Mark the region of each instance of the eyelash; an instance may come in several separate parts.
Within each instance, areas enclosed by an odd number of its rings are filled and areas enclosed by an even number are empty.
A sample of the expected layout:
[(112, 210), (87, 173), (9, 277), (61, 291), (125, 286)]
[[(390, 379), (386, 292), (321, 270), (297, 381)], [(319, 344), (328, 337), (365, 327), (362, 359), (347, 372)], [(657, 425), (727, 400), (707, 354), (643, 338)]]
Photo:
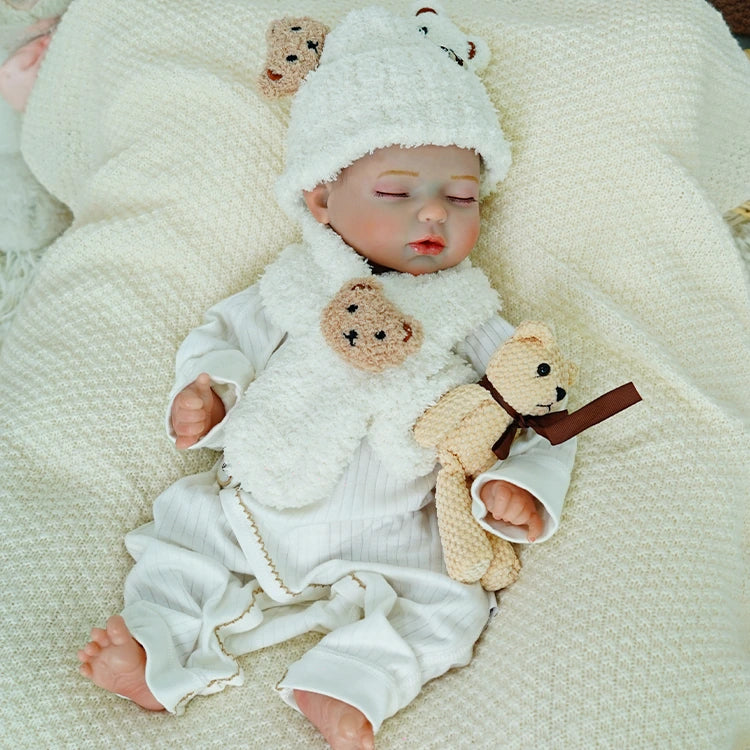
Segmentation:
[[(476, 199), (472, 197), (464, 198), (452, 196), (447, 196), (448, 200), (458, 205), (462, 205), (467, 206), (476, 203)], [(409, 193), (390, 193), (382, 191), (375, 191), (375, 196), (379, 198), (409, 198)]]

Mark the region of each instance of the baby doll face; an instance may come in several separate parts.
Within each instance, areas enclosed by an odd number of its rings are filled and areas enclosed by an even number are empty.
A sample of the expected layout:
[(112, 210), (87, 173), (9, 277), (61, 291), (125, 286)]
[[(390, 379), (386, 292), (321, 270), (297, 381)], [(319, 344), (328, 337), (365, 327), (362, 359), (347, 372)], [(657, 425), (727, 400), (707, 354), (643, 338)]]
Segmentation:
[(446, 147), (428, 145), (414, 148), (387, 147), (361, 158), (345, 169), (334, 182), (322, 184), (304, 195), (308, 206), (317, 220), (330, 226), (351, 247), (372, 262), (393, 270), (419, 275), (455, 266), (469, 255), (479, 236), (480, 225), (478, 200), (480, 171), (480, 158), (473, 151), (452, 146)]

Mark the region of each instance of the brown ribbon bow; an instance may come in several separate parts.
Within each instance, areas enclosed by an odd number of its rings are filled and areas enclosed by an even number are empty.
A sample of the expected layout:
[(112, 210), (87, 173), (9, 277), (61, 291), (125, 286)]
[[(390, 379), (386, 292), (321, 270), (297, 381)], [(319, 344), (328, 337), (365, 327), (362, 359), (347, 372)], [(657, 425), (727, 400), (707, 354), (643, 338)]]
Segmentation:
[(559, 444), (577, 435), (584, 430), (605, 420), (642, 400), (632, 381), (606, 393), (572, 413), (562, 410), (539, 416), (521, 415), (505, 401), (485, 375), (478, 383), (492, 394), (493, 399), (511, 416), (513, 420), (491, 449), (499, 459), (506, 459), (517, 430), (523, 428), (530, 428), (548, 440), (553, 445)]

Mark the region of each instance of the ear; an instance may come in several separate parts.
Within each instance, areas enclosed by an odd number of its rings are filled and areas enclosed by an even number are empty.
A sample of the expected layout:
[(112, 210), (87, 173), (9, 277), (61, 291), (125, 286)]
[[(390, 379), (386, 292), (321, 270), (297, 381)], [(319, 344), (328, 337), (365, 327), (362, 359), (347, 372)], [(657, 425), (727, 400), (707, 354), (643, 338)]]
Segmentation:
[(383, 286), (378, 280), (372, 277), (364, 277), (360, 278), (354, 279), (349, 282), (348, 281), (349, 291), (358, 291), (358, 290), (383, 293)]
[(528, 339), (537, 339), (543, 346), (548, 347), (554, 344), (554, 336), (550, 328), (544, 323), (537, 321), (523, 321), (516, 329), (512, 337), (517, 340)]
[(330, 191), (330, 187), (328, 183), (321, 183), (310, 191), (303, 191), (304, 200), (310, 212), (319, 223), (327, 225), (329, 223), (328, 202)]

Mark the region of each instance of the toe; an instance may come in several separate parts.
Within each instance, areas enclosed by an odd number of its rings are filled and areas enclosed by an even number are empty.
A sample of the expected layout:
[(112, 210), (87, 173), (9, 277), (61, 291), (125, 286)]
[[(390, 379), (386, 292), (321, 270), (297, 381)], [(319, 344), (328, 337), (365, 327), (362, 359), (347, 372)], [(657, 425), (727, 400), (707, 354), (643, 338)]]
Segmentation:
[(91, 643), (97, 644), (101, 647), (106, 647), (110, 644), (110, 639), (106, 631), (100, 628), (93, 628), (90, 633)]
[(127, 627), (123, 618), (118, 615), (110, 617), (107, 623), (107, 633), (114, 644), (121, 645), (132, 639), (132, 637)]
[(362, 716), (353, 715), (345, 712), (338, 721), (338, 734), (341, 739), (351, 743), (359, 739), (363, 732), (365, 724)]
[(359, 750), (370, 750), (375, 747), (370, 724), (361, 714), (358, 715), (348, 715), (342, 716), (339, 722), (337, 730), (333, 733), (337, 741), (337, 746), (344, 748), (356, 748)]
[(102, 650), (101, 646), (95, 642), (89, 642), (79, 653), (79, 659), (82, 653), (86, 658), (81, 660), (87, 660), (87, 661), (100, 655)]

